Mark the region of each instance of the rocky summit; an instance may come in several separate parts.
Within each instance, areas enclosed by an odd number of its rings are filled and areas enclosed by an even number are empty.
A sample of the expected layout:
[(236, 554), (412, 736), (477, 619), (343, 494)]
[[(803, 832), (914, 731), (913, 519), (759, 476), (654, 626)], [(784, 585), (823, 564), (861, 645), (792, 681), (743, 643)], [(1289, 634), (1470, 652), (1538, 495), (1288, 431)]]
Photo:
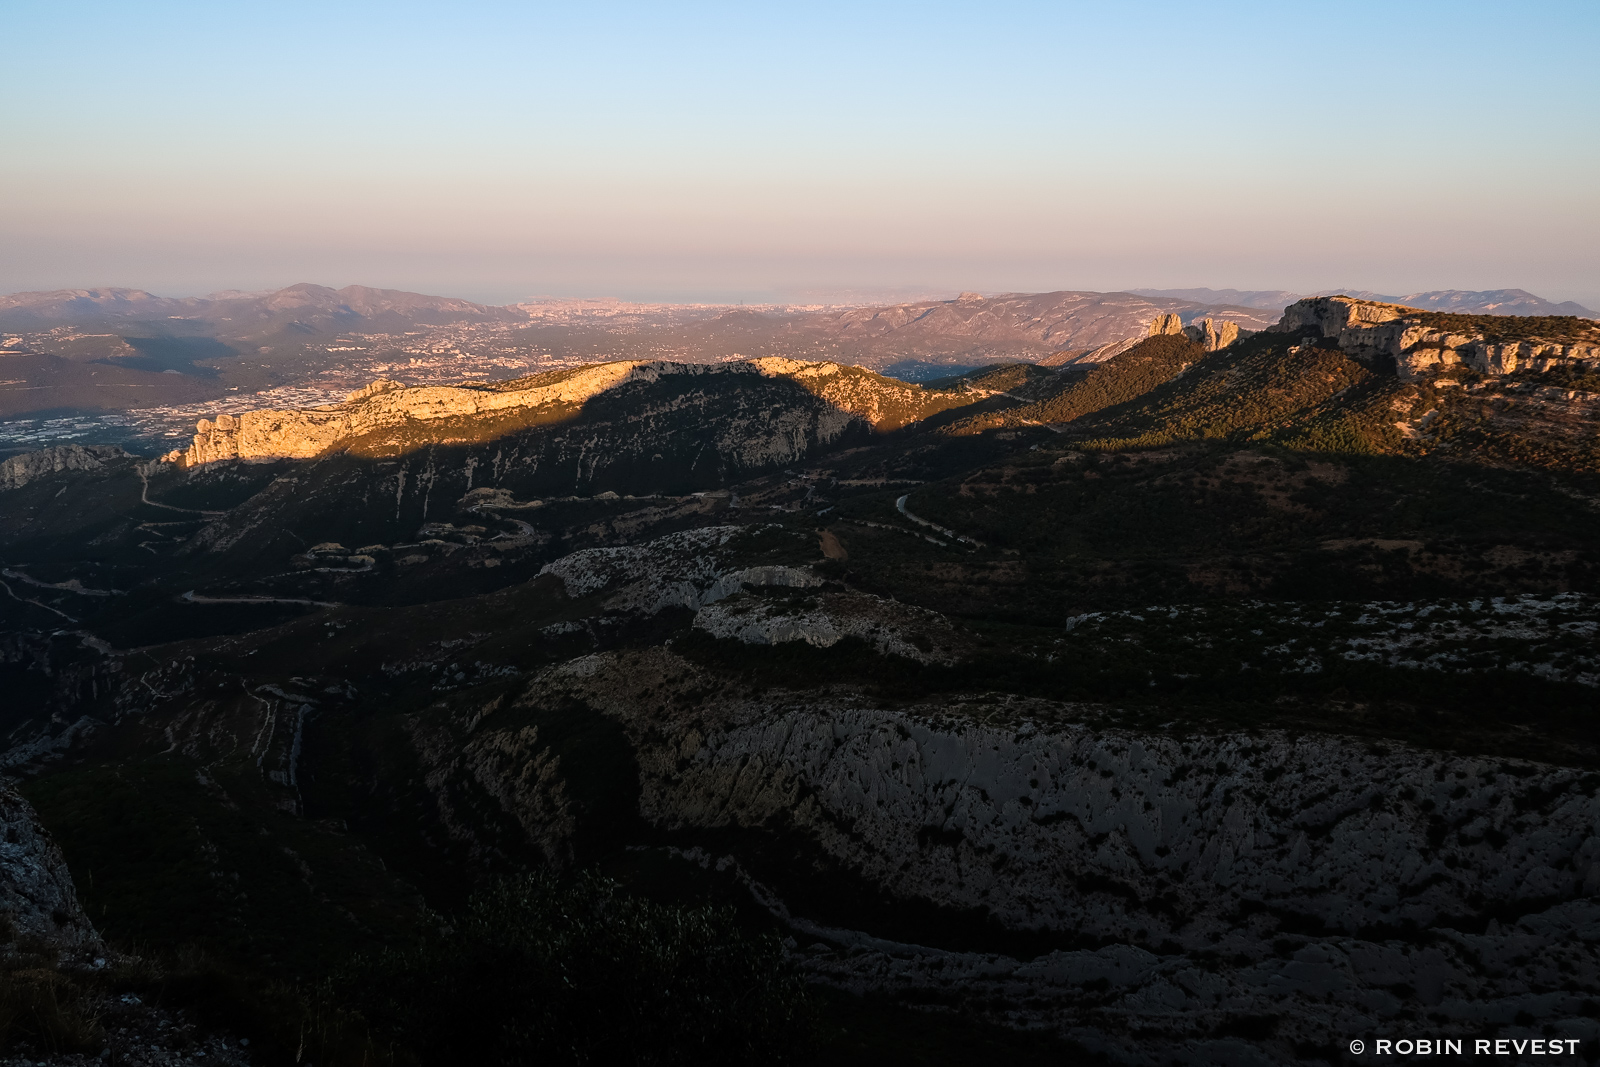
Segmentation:
[(1503, 375), (1527, 366), (1543, 371), (1566, 366), (1589, 372), (1600, 366), (1600, 324), (1588, 319), (1556, 318), (1511, 323), (1486, 317), (1433, 315), (1407, 307), (1361, 301), (1346, 297), (1325, 297), (1300, 301), (1287, 308), (1283, 319), (1274, 329), (1290, 333), (1310, 328), (1320, 331), (1322, 337), (1335, 340), (1341, 350), (1365, 362), (1387, 361), (1401, 378), (1410, 379), (1460, 364), (1483, 375)]
[[(6, 946), (65, 998), (58, 1048), (98, 1053), (110, 1026), (268, 1062), (482, 1062), (627, 1062), (635, 1040), (697, 1041), (729, 1062), (1096, 1062), (1139, 1065), (1345, 1063), (1350, 1040), (1404, 1037), (1600, 1042), (1600, 654), (1600, 327), (1585, 317), (1469, 314), (1331, 294), (1292, 301), (1275, 321), (1188, 315), (1148, 301), (1138, 320), (1066, 349), (1041, 311), (1035, 357), (912, 384), (839, 362), (767, 356), (716, 363), (618, 359), (500, 381), (414, 387), (383, 378), (332, 404), (270, 410), (216, 407), (187, 444), (156, 457), (75, 445), (22, 454), (0, 465), (0, 646)], [(1007, 339), (1027, 301), (966, 296), (922, 310)], [(837, 330), (915, 336), (907, 315), (839, 315)], [(61, 294), (72, 303), (144, 297)]]

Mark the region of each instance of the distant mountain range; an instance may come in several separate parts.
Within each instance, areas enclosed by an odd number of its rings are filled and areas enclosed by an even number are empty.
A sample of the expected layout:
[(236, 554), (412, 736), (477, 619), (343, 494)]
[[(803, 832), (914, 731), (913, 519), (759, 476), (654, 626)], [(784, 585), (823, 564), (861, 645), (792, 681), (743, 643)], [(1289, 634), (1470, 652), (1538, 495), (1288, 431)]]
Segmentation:
[[(1230, 320), (1249, 332), (1276, 324), (1284, 307), (1300, 297), (1292, 292), (1197, 289), (1126, 292), (974, 293), (888, 305), (847, 307), (630, 304), (618, 301), (538, 301), (506, 306), (357, 285), (340, 288), (301, 283), (269, 292), (222, 291), (201, 297), (169, 298), (137, 289), (112, 287), (23, 293), (0, 297), (0, 331), (55, 335), (13, 338), (0, 347), (6, 372), (0, 386), (0, 416), (160, 407), (309, 381), (354, 361), (448, 350), (466, 360), (492, 361), (476, 372), (504, 378), (510, 369), (615, 359), (671, 359), (700, 363), (771, 356), (855, 364), (908, 381), (926, 381), (1002, 362), (1062, 364), (1105, 346), (1133, 344), (1159, 316), (1175, 316), (1184, 327), (1205, 319)], [(1592, 315), (1576, 303), (1555, 304), (1518, 289), (1487, 292), (1442, 291), (1393, 297), (1361, 292), (1353, 295), (1429, 309), (1511, 315)], [(423, 344), (418, 335), (451, 333)], [(346, 334), (364, 338), (345, 346)]]
[[(1231, 318), (1250, 329), (1269, 325), (1283, 307), (1306, 296), (1343, 294), (1365, 299), (1463, 313), (1596, 316), (1595, 312), (1572, 301), (1554, 303), (1520, 289), (1484, 291), (1441, 290), (1394, 296), (1363, 290), (1330, 290), (1306, 295), (1285, 290), (1187, 289), (1139, 289), (1113, 293), (1070, 291), (1037, 294), (961, 295), (956, 298), (841, 310), (729, 309), (715, 320), (723, 328), (780, 323), (834, 340), (887, 339), (945, 352), (951, 340), (1030, 347), (1091, 347), (1128, 335), (1155, 313), (1179, 313), (1185, 320), (1202, 314)], [(0, 329), (41, 330), (63, 325), (126, 322), (182, 321), (214, 327), (218, 334), (244, 340), (287, 334), (335, 333), (356, 328), (374, 332), (406, 327), (461, 322), (537, 322), (546, 318), (538, 304), (491, 306), (460, 299), (354, 285), (338, 289), (301, 282), (279, 290), (255, 292), (221, 291), (201, 297), (168, 298), (137, 289), (113, 287), (17, 293), (0, 297)], [(666, 310), (669, 306), (639, 305), (640, 310)]]
[[(1190, 301), (1115, 293), (1065, 291), (1039, 294), (961, 294), (955, 298), (876, 307), (798, 311), (729, 308), (715, 317), (650, 335), (650, 344), (697, 355), (781, 356), (840, 361), (919, 380), (1001, 361), (1035, 362), (1063, 352), (1081, 352), (1144, 333), (1149, 323), (1161, 314), (1177, 314), (1184, 323), (1207, 316), (1233, 319), (1248, 329), (1259, 330), (1278, 321), (1279, 313), (1244, 307), (1204, 305)], [(635, 355), (646, 356), (657, 350), (640, 345)]]
[(1217, 304), (1230, 304), (1253, 308), (1277, 310), (1308, 296), (1346, 295), (1361, 299), (1455, 313), (1550, 316), (1561, 315), (1597, 317), (1597, 313), (1573, 301), (1555, 303), (1520, 289), (1481, 291), (1444, 290), (1413, 293), (1399, 296), (1386, 295), (1367, 290), (1333, 289), (1310, 293), (1297, 293), (1279, 290), (1245, 291), (1230, 289), (1191, 288), (1187, 289), (1137, 289), (1128, 291), (1140, 295)]
[(410, 325), (470, 321), (523, 321), (526, 314), (513, 309), (483, 305), (464, 300), (352, 285), (339, 289), (302, 282), (276, 291), (252, 292), (225, 291), (194, 298), (165, 298), (142, 290), (112, 287), (21, 293), (0, 297), (0, 329), (35, 330), (64, 325), (114, 321), (191, 320), (218, 326), (228, 324), (227, 333), (245, 339), (284, 332), (324, 333), (360, 327), (373, 331)]

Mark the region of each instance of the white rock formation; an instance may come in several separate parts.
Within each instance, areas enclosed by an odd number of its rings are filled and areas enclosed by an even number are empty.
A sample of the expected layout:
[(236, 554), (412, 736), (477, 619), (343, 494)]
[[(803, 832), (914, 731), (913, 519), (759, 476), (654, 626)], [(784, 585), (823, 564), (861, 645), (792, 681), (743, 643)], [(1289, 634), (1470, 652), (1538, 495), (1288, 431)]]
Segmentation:
[(665, 649), (594, 654), (544, 672), (522, 699), (534, 703), (568, 693), (621, 722), (639, 739), (644, 813), (668, 826), (757, 827), (794, 832), (883, 891), (956, 909), (982, 908), (1007, 927), (1048, 929), (1152, 944), (1230, 928), (1239, 906), (1252, 901), (1334, 932), (1407, 925), (1419, 927), (1520, 902), (1575, 900), (1600, 892), (1600, 780), (1580, 770), (1367, 744), (1328, 736), (1151, 733), (1096, 726), (1069, 707), (1042, 701), (885, 709), (853, 697), (817, 692), (709, 699), (686, 718), (639, 694), (669, 684), (691, 688), (698, 669)]
[(601, 606), (607, 611), (652, 614), (670, 607), (698, 609), (739, 592), (747, 586), (809, 588), (821, 585), (823, 580), (806, 568), (782, 566), (741, 566), (721, 549), (746, 528), (732, 526), (700, 528), (669, 535), (641, 545), (580, 550), (544, 566), (540, 573), (560, 577), (568, 596), (576, 599), (604, 590), (614, 590)]
[(1191, 324), (1183, 329), (1183, 334), (1191, 340), (1199, 344), (1208, 352), (1213, 352), (1229, 347), (1242, 337), (1250, 336), (1254, 331), (1244, 330), (1235, 322), (1228, 320), (1215, 320), (1208, 317)]
[(1483, 337), (1431, 328), (1421, 324), (1419, 309), (1336, 296), (1304, 299), (1288, 307), (1274, 332), (1295, 333), (1315, 331), (1325, 338), (1336, 339), (1341, 350), (1362, 362), (1377, 363), (1392, 359), (1399, 377), (1409, 380), (1458, 365), (1489, 375), (1509, 374), (1521, 369), (1545, 370), (1564, 361), (1577, 361), (1590, 370), (1600, 366), (1600, 343), (1532, 340), (1495, 343)]
[(0, 463), (0, 490), (16, 489), (47, 475), (70, 470), (91, 470), (100, 468), (110, 461), (129, 457), (128, 453), (116, 446), (82, 446), (73, 444), (59, 446), (14, 456)]
[(1147, 337), (1153, 337), (1169, 335), (1182, 335), (1185, 331), (1178, 313), (1160, 313), (1155, 316), (1148, 327)]
[(852, 421), (862, 420), (876, 428), (889, 429), (963, 401), (949, 394), (929, 394), (921, 388), (835, 363), (771, 357), (721, 364), (695, 364), (660, 361), (622, 361), (592, 364), (492, 386), (408, 387), (383, 379), (351, 393), (342, 403), (301, 410), (261, 410), (200, 420), (190, 448), (167, 453), (162, 460), (191, 467), (223, 460), (263, 460), (317, 457), (345, 440), (380, 430), (453, 418), (493, 416), (520, 410), (575, 408), (598, 395), (634, 382), (656, 382), (663, 378), (744, 375), (788, 379), (832, 405), (831, 419), (817, 430), (826, 441), (837, 438)]
[[(889, 708), (847, 690), (755, 693), (717, 681), (666, 649), (593, 653), (541, 673), (515, 703), (530, 710), (575, 700), (626, 730), (638, 765), (639, 814), (679, 840), (786, 840), (807, 857), (801, 868), (844, 871), (869, 893), (987, 920), (997, 929), (1034, 933), (1043, 952), (1032, 959), (885, 941), (882, 934), (827, 927), (784, 908), (781, 884), (751, 887), (793, 926), (812, 973), (861, 992), (888, 992), (1057, 1029), (1124, 1062), (1169, 1064), (1174, 1039), (1210, 1050), (1182, 1062), (1276, 1062), (1266, 1035), (1225, 1048), (1217, 1029), (1240, 1015), (1279, 1019), (1273, 1042), (1322, 1044), (1427, 1014), (1431, 1033), (1464, 1034), (1495, 1024), (1509, 1033), (1600, 1037), (1585, 1001), (1600, 979), (1600, 775), (1575, 769), (1319, 735), (1115, 727), (1087, 708), (976, 693), (960, 701)], [(482, 714), (463, 708), (456, 741), (440, 734), (421, 753), (437, 789), (449, 775), (470, 775), (548, 856), (563, 857), (575, 825), (562, 768), (526, 725), (481, 729)]]
[(711, 603), (698, 611), (693, 625), (717, 638), (731, 638), (747, 644), (772, 645), (799, 640), (817, 647), (831, 647), (847, 637), (858, 637), (881, 653), (908, 658), (923, 663), (954, 663), (964, 645), (945, 616), (933, 611), (858, 592), (835, 592), (806, 596), (798, 603), (738, 595)]

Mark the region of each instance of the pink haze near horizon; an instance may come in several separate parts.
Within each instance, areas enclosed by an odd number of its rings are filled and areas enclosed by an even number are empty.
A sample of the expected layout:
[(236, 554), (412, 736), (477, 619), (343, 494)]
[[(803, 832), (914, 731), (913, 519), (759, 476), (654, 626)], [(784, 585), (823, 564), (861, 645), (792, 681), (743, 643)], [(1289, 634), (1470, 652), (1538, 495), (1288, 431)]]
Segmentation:
[(1002, 291), (1204, 286), (1308, 291), (1344, 286), (1388, 292), (1518, 287), (1600, 308), (1600, 70), (1590, 59), (1600, 38), (1600, 7), (1590, 2), (1462, 3), (844, 5), (620, 4), (277, 4), (20, 2), (0, 12), (9, 46), (0, 105), (0, 291), (126, 284), (172, 296), (310, 282), (398, 287), (502, 303), (539, 294), (695, 301), (788, 299), (847, 290)]

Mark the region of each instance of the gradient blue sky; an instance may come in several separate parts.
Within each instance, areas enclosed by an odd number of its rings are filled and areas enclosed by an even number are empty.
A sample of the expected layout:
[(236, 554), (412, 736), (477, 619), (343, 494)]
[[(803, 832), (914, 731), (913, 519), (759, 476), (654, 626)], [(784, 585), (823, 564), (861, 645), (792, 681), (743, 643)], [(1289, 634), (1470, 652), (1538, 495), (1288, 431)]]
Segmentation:
[(1187, 286), (1385, 290), (1518, 287), (1600, 308), (1600, 2), (904, 4), (92, 3), (0, 1), (0, 290), (122, 284), (173, 295), (309, 281), (393, 286), (501, 302), (541, 293), (709, 300), (852, 287), (1005, 290)]

